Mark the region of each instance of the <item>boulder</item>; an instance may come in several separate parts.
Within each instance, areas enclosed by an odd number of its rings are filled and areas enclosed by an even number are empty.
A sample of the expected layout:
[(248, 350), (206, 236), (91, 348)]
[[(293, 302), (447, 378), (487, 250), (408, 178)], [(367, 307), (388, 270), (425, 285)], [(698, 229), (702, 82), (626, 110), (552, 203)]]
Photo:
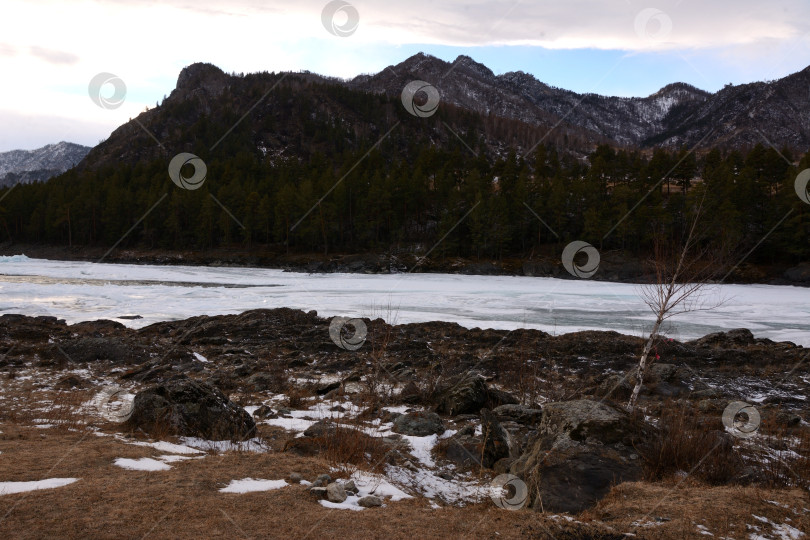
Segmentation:
[(393, 432), (405, 435), (423, 437), (435, 434), (439, 435), (445, 432), (444, 424), (441, 419), (436, 413), (430, 412), (413, 412), (398, 416), (393, 423)]
[(521, 401), (513, 394), (496, 388), (489, 387), (487, 390), (487, 404), (488, 408), (495, 408), (499, 406), (513, 404), (517, 404)]
[(129, 420), (130, 426), (155, 436), (171, 435), (197, 437), (212, 440), (245, 440), (256, 435), (256, 426), (251, 416), (242, 408), (231, 401), (221, 391), (209, 384), (186, 379), (178, 379), (147, 388), (135, 396), (132, 414)]
[(607, 494), (612, 485), (627, 481), (639, 480), (642, 473), (640, 461), (634, 451), (634, 444), (640, 443), (650, 435), (652, 427), (632, 420), (628, 414), (603, 403), (589, 399), (546, 404), (538, 430), (527, 451), (511, 465), (510, 472), (520, 477), (530, 486), (531, 508), (548, 511), (576, 513), (592, 507)]
[(485, 405), (487, 398), (487, 388), (483, 377), (478, 374), (468, 374), (455, 384), (441, 393), (437, 403), (437, 410), (451, 415), (455, 415), (469, 413), (477, 413)]
[(326, 497), (328, 501), (335, 503), (340, 503), (344, 502), (347, 498), (347, 494), (343, 486), (338, 483), (334, 482), (326, 485)]
[(380, 498), (375, 496), (370, 495), (360, 498), (358, 501), (358, 505), (365, 508), (381, 507), (384, 501)]
[(440, 448), (444, 458), (461, 468), (481, 467), (481, 438), (475, 435), (476, 431), (474, 425), (467, 425), (451, 437), (445, 440), (440, 442), (438, 448)]
[(542, 410), (521, 405), (515, 404), (507, 404), (495, 408), (492, 412), (497, 416), (499, 420), (509, 420), (521, 424), (533, 426), (539, 422), (542, 416)]
[(61, 347), (70, 360), (77, 363), (85, 363), (108, 360), (117, 364), (121, 363), (130, 364), (140, 361), (148, 360), (149, 356), (143, 351), (116, 338), (98, 337), (80, 337), (62, 343)]
[(725, 332), (720, 332), (709, 334), (699, 339), (688, 342), (688, 344), (698, 347), (706, 347), (731, 349), (748, 346), (755, 342), (755, 338), (750, 330), (743, 328), (741, 329), (736, 329)]
[(332, 483), (332, 479), (330, 475), (326, 474), (320, 474), (312, 484), (313, 487), (324, 487), (331, 483)]

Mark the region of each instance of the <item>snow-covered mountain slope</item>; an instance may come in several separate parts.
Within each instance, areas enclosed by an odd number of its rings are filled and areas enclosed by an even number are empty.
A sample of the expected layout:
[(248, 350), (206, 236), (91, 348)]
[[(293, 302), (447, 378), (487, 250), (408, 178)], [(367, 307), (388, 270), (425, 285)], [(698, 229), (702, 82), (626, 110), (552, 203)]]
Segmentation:
[(12, 185), (18, 182), (27, 183), (46, 180), (71, 168), (80, 162), (92, 148), (63, 141), (55, 144), (50, 144), (36, 150), (16, 150), (0, 153), (0, 186), (7, 185)]

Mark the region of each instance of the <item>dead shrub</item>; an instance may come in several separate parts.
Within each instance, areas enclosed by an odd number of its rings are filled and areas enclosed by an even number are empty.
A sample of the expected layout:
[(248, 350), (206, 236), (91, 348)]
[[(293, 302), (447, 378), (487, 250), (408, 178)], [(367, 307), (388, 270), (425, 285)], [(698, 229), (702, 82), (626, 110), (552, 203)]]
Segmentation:
[(648, 480), (654, 481), (685, 472), (693, 477), (714, 485), (728, 484), (742, 473), (744, 463), (739, 453), (734, 447), (734, 438), (722, 430), (722, 425), (718, 418), (715, 425), (707, 425), (707, 419), (697, 416), (685, 404), (675, 404), (670, 402), (663, 410), (657, 434), (638, 450), (644, 462), (645, 475)]

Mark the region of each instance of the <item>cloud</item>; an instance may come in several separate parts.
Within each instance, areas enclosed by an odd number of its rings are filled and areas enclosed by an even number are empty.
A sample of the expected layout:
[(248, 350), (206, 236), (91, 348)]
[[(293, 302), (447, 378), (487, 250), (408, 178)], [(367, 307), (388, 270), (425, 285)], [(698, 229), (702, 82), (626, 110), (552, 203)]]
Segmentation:
[[(802, 63), (810, 65), (810, 4), (805, 0), (782, 0), (778, 8), (758, 0), (715, 1), (643, 0), (430, 0), (349, 0), (361, 17), (357, 31), (345, 38), (332, 35), (324, 27), (320, 16), (328, 0), (87, 0), (1, 0), (0, 5), (0, 70), (6, 78), (20, 83), (0, 86), (0, 104), (21, 113), (86, 122), (105, 127), (98, 139), (171, 91), (182, 67), (196, 61), (212, 62), (225, 70), (235, 72), (306, 70), (344, 78), (381, 69), (420, 49), (454, 47), (477, 59), (476, 48), (506, 45), (536, 46), (539, 56), (551, 50), (598, 49), (683, 56), (713, 77), (711, 63), (700, 63), (710, 56), (735, 69), (723, 74), (734, 81), (781, 77)], [(114, 73), (127, 83), (126, 103), (117, 110), (102, 110), (88, 98), (88, 82), (100, 72)], [(15, 133), (8, 125), (0, 124), (0, 135), (5, 135)], [(18, 129), (32, 131), (21, 121)], [(638, 90), (628, 83), (627, 94)], [(571, 66), (569, 72), (585, 67)]]
[[(350, 0), (360, 14), (360, 28), (352, 37), (360, 41), (398, 43), (422, 43), (463, 46), (506, 45), (535, 45), (553, 49), (584, 48), (638, 50), (683, 48), (696, 49), (755, 43), (767, 39), (789, 39), (806, 33), (810, 28), (810, 5), (804, 0), (783, 0), (778, 7), (760, 0), (719, 0), (711, 2), (685, 2), (681, 0), (659, 0), (652, 9), (647, 1), (568, 0), (564, 2), (516, 0), (411, 0), (407, 2), (391, 1)], [(315, 22), (327, 0), (302, 0), (268, 6), (266, 0), (233, 0), (226, 5), (219, 0), (199, 0), (190, 6), (187, 0), (166, 0), (162, 5), (203, 13), (268, 17), (268, 37), (286, 34), (286, 29), (269, 21), (275, 16), (289, 18), (295, 15)], [(298, 35), (318, 37), (323, 30), (315, 23), (294, 28)], [(659, 12), (660, 16), (651, 18), (639, 29), (639, 18), (651, 10)], [(655, 29), (671, 23), (671, 30), (657, 35)]]
[(73, 54), (67, 52), (49, 49), (37, 46), (31, 46), (29, 50), (32, 55), (46, 62), (56, 65), (72, 65), (78, 63), (79, 57)]
[(8, 57), (15, 56), (17, 53), (16, 49), (12, 46), (4, 43), (0, 43), (0, 57)]

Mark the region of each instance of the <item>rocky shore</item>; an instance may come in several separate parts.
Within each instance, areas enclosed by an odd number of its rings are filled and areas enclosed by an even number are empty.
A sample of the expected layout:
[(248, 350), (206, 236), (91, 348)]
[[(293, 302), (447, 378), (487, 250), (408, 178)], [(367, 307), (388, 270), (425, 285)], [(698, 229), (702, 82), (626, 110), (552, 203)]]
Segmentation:
[[(655, 452), (662, 452), (680, 422), (689, 417), (696, 434), (725, 462), (740, 462), (714, 480), (724, 484), (773, 483), (767, 471), (743, 462), (744, 449), (724, 425), (723, 415), (730, 402), (745, 402), (756, 408), (760, 425), (777, 434), (783, 451), (786, 440), (805, 440), (810, 415), (810, 351), (791, 343), (757, 339), (746, 329), (713, 334), (685, 343), (667, 339), (657, 342), (638, 410), (629, 414), (623, 406), (631, 389), (642, 339), (611, 332), (582, 332), (553, 336), (542, 331), (469, 329), (443, 322), (392, 326), (377, 318), (335, 329), (335, 321), (297, 310), (277, 309), (159, 323), (137, 330), (106, 320), (68, 325), (52, 317), (0, 316), (0, 375), (10, 381), (33, 372), (61, 391), (93, 390), (101, 381), (127, 388), (136, 398), (122, 425), (126, 431), (159, 437), (174, 436), (243, 440), (257, 436), (257, 427), (284, 426), (294, 431), (280, 439), (280, 451), (300, 456), (334, 459), (335, 448), (355, 449), (339, 458), (358, 466), (382, 466), (401, 481), (420, 475), (447, 482), (460, 481), (465, 470), (514, 475), (528, 487), (522, 505), (538, 510), (576, 513), (593, 507), (618, 483), (654, 477)], [(326, 500), (328, 484), (323, 484), (312, 494)], [(246, 412), (240, 404), (263, 403)]]

